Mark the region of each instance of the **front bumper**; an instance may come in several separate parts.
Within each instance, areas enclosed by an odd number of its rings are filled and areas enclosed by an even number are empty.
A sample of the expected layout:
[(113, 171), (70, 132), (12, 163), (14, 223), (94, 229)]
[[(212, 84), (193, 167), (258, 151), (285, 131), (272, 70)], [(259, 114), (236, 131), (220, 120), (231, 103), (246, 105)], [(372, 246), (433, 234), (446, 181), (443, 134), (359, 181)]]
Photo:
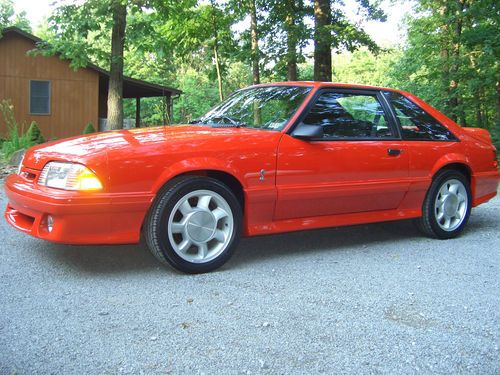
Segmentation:
[[(5, 211), (5, 218), (14, 228), (38, 238), (54, 242), (70, 244), (114, 244), (137, 243), (140, 238), (140, 232), (143, 221), (153, 199), (153, 194), (131, 193), (121, 194), (65, 191), (37, 185), (34, 181), (19, 175), (10, 175), (5, 181), (5, 191), (9, 202)], [(50, 214), (53, 220), (52, 231), (47, 224), (47, 219)]]

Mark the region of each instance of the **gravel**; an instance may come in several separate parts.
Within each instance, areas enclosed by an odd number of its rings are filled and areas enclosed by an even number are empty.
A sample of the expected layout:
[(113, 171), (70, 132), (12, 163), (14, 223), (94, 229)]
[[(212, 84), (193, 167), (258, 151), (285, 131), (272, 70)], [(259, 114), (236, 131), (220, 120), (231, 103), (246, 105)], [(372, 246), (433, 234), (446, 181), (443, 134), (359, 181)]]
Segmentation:
[[(460, 238), (444, 242), (423, 237), (406, 221), (244, 239), (232, 260), (218, 272), (193, 276), (184, 275), (159, 265), (143, 245), (90, 247), (55, 245), (21, 234), (0, 219), (0, 374), (56, 373), (61, 374), (298, 374), (371, 373), (500, 374), (500, 236), (498, 230), (500, 214), (500, 197), (489, 203), (474, 209), (468, 228)], [(7, 204), (2, 188), (0, 206)]]

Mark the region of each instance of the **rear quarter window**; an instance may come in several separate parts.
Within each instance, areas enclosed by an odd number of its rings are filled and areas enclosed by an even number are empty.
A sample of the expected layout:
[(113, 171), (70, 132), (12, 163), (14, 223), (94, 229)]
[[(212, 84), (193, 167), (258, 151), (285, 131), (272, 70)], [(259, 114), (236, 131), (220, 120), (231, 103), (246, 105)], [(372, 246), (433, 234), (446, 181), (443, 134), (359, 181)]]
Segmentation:
[(453, 141), (457, 140), (453, 133), (429, 114), (412, 101), (401, 94), (394, 92), (384, 92), (384, 94), (392, 106), (400, 126), (403, 138), (409, 140), (422, 140)]

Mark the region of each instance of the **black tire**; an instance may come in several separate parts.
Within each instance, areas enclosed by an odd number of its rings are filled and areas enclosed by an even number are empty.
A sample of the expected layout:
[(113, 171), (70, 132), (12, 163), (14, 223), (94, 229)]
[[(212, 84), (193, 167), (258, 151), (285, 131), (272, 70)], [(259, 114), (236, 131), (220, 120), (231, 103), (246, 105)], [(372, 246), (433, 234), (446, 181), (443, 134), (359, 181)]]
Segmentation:
[[(175, 179), (168, 183), (161, 189), (147, 215), (143, 229), (146, 242), (151, 252), (160, 262), (170, 265), (180, 271), (191, 274), (210, 272), (220, 267), (228, 261), (238, 245), (241, 234), (242, 222), (242, 208), (232, 191), (225, 185), (217, 180), (208, 177), (184, 176)], [(194, 224), (194, 214), (205, 215), (205, 220), (213, 211), (207, 206), (205, 213), (200, 213), (197, 203), (186, 217), (182, 216), (181, 202), (197, 200), (198, 196), (187, 198), (191, 194), (197, 194), (197, 192), (205, 192), (213, 199), (209, 200), (212, 208), (215, 200), (224, 208), (224, 212), (230, 211), (227, 217), (232, 219), (218, 219), (213, 215), (213, 221), (208, 224)], [(203, 254), (201, 247), (197, 249), (211, 235), (206, 235), (201, 242), (193, 242), (186, 252), (180, 251), (183, 241), (194, 241), (190, 231), (198, 230), (198, 235), (203, 236), (212, 230), (212, 240), (206, 241), (207, 247), (214, 243), (213, 259), (207, 256), (207, 261), (194, 259), (200, 252)], [(187, 222), (184, 226), (182, 232), (174, 233), (174, 225), (179, 224), (173, 221), (176, 215), (181, 215), (182, 221)], [(224, 240), (219, 241), (215, 239), (215, 232), (221, 232), (217, 227), (222, 224), (227, 233), (223, 236)], [(174, 236), (180, 236), (180, 244)], [(210, 252), (205, 249), (205, 254), (210, 254)], [(206, 229), (211, 225), (210, 229)]]
[[(426, 235), (432, 238), (443, 239), (448, 239), (456, 237), (462, 232), (468, 221), (471, 212), (472, 200), (470, 186), (468, 179), (461, 173), (455, 170), (441, 170), (435, 177), (426, 195), (422, 209), (422, 217), (414, 221), (417, 227)], [(462, 203), (457, 203), (462, 213), (456, 217), (452, 217), (450, 221), (455, 221), (455, 224), (446, 229), (446, 216), (438, 221), (439, 212), (447, 210), (436, 206), (445, 207), (445, 205), (436, 205), (437, 200), (444, 201), (442, 197), (447, 196), (440, 193), (441, 189), (446, 189), (453, 184), (464, 187), (460, 189), (461, 193), (456, 197), (466, 195), (466, 202), (463, 203), (465, 206), (460, 206)], [(450, 205), (452, 213), (454, 206), (452, 201)], [(457, 214), (459, 210), (457, 207)]]

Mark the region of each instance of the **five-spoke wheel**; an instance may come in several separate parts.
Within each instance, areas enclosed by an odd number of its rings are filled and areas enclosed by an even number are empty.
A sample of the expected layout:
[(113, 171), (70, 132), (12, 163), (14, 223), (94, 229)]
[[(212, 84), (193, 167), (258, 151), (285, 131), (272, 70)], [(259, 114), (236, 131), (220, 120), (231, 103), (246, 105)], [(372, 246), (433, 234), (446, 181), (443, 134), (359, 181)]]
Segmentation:
[(441, 185), (441, 187), (436, 195), (435, 202), (435, 215), (436, 221), (441, 228), (446, 231), (452, 231), (458, 228), (465, 218), (466, 216), (468, 205), (468, 197), (466, 189), (463, 183), (456, 179), (450, 179)]
[(179, 256), (187, 261), (195, 263), (204, 263), (216, 258), (228, 245), (234, 226), (234, 221), (231, 209), (225, 199), (215, 192), (208, 190), (197, 190), (187, 194), (179, 200), (171, 211), (168, 222), (168, 236), (170, 243), (174, 250)]
[(180, 178), (169, 183), (158, 196), (149, 213), (145, 225), (145, 237), (151, 251), (160, 261), (165, 262), (184, 272), (193, 273), (208, 272), (221, 266), (230, 258), (236, 246), (240, 236), (242, 215), (240, 204), (230, 189), (220, 182), (210, 178), (189, 176)]
[(463, 174), (454, 170), (443, 170), (436, 175), (433, 181), (425, 199), (422, 210), (422, 216), (417, 222), (419, 228), (426, 234), (432, 237), (444, 239), (456, 237), (462, 230), (469, 218), (471, 207), (471, 195), (469, 182)]

